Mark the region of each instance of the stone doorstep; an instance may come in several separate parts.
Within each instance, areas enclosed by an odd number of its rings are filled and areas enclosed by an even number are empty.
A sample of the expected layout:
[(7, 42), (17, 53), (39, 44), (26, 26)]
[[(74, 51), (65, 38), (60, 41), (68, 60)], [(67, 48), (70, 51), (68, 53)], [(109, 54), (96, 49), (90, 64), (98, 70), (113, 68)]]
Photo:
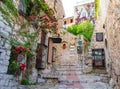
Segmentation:
[(70, 69), (72, 68), (75, 69), (81, 69), (81, 67), (75, 66), (63, 66), (65, 67), (60, 67), (56, 69), (62, 69), (60, 70), (65, 69), (71, 68)]
[(73, 70), (69, 69), (66, 69), (62, 70), (56, 70), (59, 71), (81, 71), (81, 69), (71, 69)]
[(32, 86), (20, 85), (20, 87), (19, 85), (17, 89), (41, 89), (41, 86), (39, 85), (34, 85), (36, 86), (32, 85)]
[(66, 64), (68, 65), (64, 64), (60, 66), (71, 66), (69, 67), (73, 66), (77, 66), (73, 64)]
[(72, 80), (59, 80), (59, 82), (63, 84), (63, 83), (67, 84), (65, 83), (73, 83), (71, 84), (78, 83), (95, 83), (100, 81), (98, 80), (89, 81), (87, 80), (76, 80), (78, 81)]
[(78, 75), (82, 75), (82, 73), (76, 73), (78, 74), (74, 73), (71, 74), (71, 73), (68, 74), (64, 73), (59, 74), (62, 75), (69, 76), (73, 76), (74, 74), (74, 76)]
[(45, 79), (58, 79), (59, 77), (59, 75), (57, 74), (44, 74), (41, 76)]

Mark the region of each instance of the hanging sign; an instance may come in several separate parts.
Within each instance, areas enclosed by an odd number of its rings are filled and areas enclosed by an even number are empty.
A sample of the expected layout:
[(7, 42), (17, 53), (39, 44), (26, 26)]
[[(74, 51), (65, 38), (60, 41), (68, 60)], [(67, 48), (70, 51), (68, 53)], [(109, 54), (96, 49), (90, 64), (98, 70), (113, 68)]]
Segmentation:
[(78, 43), (80, 45), (82, 45), (82, 40), (79, 40)]

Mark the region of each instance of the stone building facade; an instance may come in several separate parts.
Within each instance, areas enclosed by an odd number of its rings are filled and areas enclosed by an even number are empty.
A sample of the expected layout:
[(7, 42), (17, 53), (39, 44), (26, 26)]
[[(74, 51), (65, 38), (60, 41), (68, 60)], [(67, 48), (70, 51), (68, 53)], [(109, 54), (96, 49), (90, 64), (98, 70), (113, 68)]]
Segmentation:
[[(9, 40), (11, 40), (11, 35), (12, 37), (11, 33), (15, 35), (18, 39), (19, 37), (19, 41), (22, 42), (21, 36), (15, 33), (20, 29), (22, 23), (27, 22), (26, 19), (25, 17), (24, 19), (24, 16), (19, 15), (19, 18), (17, 19), (18, 23), (8, 23), (6, 19), (2, 16), (4, 16), (1, 10), (0, 13), (0, 88), (3, 89), (18, 89), (18, 87), (22, 89), (24, 89), (20, 87), (22, 86), (19, 87), (18, 85), (21, 83), (12, 75), (8, 74), (8, 68), (10, 61), (9, 63), (11, 52), (11, 48), (12, 48)], [(63, 23), (62, 18), (64, 17), (64, 12), (62, 4), (60, 0), (56, 0), (52, 1), (52, 2), (48, 0), (46, 3), (48, 3), (48, 6), (51, 7), (55, 13), (54, 14), (56, 18), (56, 21), (58, 21), (58, 29), (61, 29), (60, 28)], [(32, 58), (35, 59), (30, 63), (32, 68), (28, 68), (30, 69), (32, 73), (29, 77), (29, 80), (32, 82), (36, 82), (36, 81), (38, 77), (38, 72), (36, 68), (35, 67), (36, 62), (36, 58)], [(46, 35), (45, 40), (44, 38), (44, 43), (47, 44), (48, 47), (49, 43), (49, 37), (50, 39), (53, 35), (48, 32)], [(37, 43), (39, 44), (43, 38), (41, 38), (42, 34), (43, 33), (39, 32), (38, 40)], [(29, 29), (31, 32), (35, 32), (33, 31), (37, 29), (33, 26), (30, 26), (25, 29)], [(17, 8), (19, 4), (19, 0), (15, 1), (14, 0), (14, 4)], [(4, 4), (1, 0), (0, 2), (0, 6), (3, 6), (4, 8)], [(35, 45), (32, 45), (33, 49), (36, 49), (36, 44), (37, 46), (36, 42)], [(59, 34), (59, 30), (57, 32), (57, 35), (54, 36), (56, 36)], [(9, 25), (11, 24), (14, 28), (13, 28)], [(48, 55), (46, 51), (46, 56)], [(47, 62), (47, 57), (46, 59), (46, 64)], [(53, 6), (55, 8), (52, 8)], [(48, 49), (44, 50), (47, 51), (47, 50)], [(55, 4), (50, 4), (53, 3)], [(55, 10), (56, 8), (56, 12)], [(61, 13), (62, 11), (63, 13)], [(51, 55), (53, 55), (52, 53)], [(55, 1), (57, 2), (54, 2)], [(53, 48), (53, 45), (52, 46)]]
[[(87, 56), (88, 49), (87, 45), (88, 47), (88, 41), (83, 37), (85, 36), (76, 36), (66, 31), (66, 28), (75, 24), (74, 16), (66, 18), (64, 18), (64, 23), (62, 33), (63, 33), (62, 36), (62, 41), (63, 39), (61, 46), (61, 56), (62, 54), (61, 59), (61, 65), (67, 64), (67, 63), (72, 65), (72, 64), (76, 65), (80, 65), (80, 59), (82, 59), (82, 56)], [(83, 48), (79, 50), (81, 51), (80, 55), (81, 54), (79, 57), (78, 49), (79, 47), (77, 46), (81, 46), (77, 43), (80, 41), (82, 41), (81, 45), (82, 45)], [(66, 47), (65, 48), (62, 46), (66, 45)]]
[(65, 18), (64, 19), (64, 28), (66, 26), (70, 26), (74, 24), (74, 16), (71, 17)]
[[(74, 21), (74, 16), (66, 18), (63, 19), (64, 23), (61, 36), (62, 36), (61, 52), (61, 65), (73, 65), (74, 63), (74, 65), (78, 63), (77, 47), (77, 43), (79, 39), (79, 37), (72, 34), (66, 31), (68, 26), (71, 26), (75, 24)], [(65, 49), (64, 47), (65, 44)]]
[[(92, 0), (87, 0), (85, 1), (78, 1), (74, 8), (74, 18), (75, 24), (80, 24), (87, 21), (92, 23), (94, 26), (95, 22), (95, 14), (94, 16), (95, 12), (95, 3), (94, 2), (96, 1)], [(91, 54), (89, 48), (90, 50), (89, 45), (90, 47), (90, 42), (85, 39), (84, 36), (81, 36), (79, 40), (80, 41), (82, 41), (82, 47), (83, 51), (82, 54), (79, 54), (78, 57), (81, 61), (81, 65), (84, 65), (85, 67), (84, 66), (85, 70), (84, 68), (85, 71), (84, 72), (86, 73), (92, 70), (92, 63), (91, 65), (92, 61), (91, 63), (92, 59)], [(87, 64), (89, 65), (86, 65)]]
[(75, 23), (77, 23), (77, 24), (81, 23), (85, 21), (89, 21), (94, 24), (95, 18), (94, 19), (95, 7), (94, 0), (90, 1), (88, 0), (86, 1), (78, 2), (74, 8), (74, 15)]
[[(105, 55), (104, 42), (105, 34), (104, 25), (103, 25), (105, 21), (105, 19), (107, 15), (107, 9), (106, 9), (108, 4), (109, 3), (107, 3), (104, 1), (100, 0), (100, 4), (99, 15), (95, 23), (95, 27), (94, 32), (92, 37), (91, 46), (93, 58), (95, 61), (95, 66), (105, 66), (107, 62), (105, 59)], [(104, 4), (101, 3), (104, 2)]]
[(109, 61), (108, 68), (111, 79), (111, 81), (115, 89), (120, 89), (120, 67), (119, 62), (120, 64), (119, 59), (120, 61), (120, 40), (119, 42), (120, 37), (119, 33), (120, 33), (120, 10), (119, 12), (120, 8), (120, 1), (118, 0), (110, 0), (107, 2), (109, 2), (107, 11), (107, 15), (105, 23), (105, 30), (106, 34), (105, 45), (107, 51), (106, 53), (108, 54), (107, 57)]
[(110, 78), (110, 85), (113, 86), (114, 89), (120, 89), (120, 67), (119, 63), (120, 55), (119, 57), (120, 52), (120, 48), (119, 44), (120, 45), (119, 41), (120, 37), (119, 35), (120, 31), (119, 25), (120, 21), (119, 17), (120, 13), (119, 8), (120, 10), (120, 1), (118, 0), (100, 0), (100, 4), (99, 15), (96, 21), (96, 26), (95, 31), (93, 36), (94, 40), (96, 37), (94, 36), (96, 32), (102, 32), (103, 34), (103, 41), (101, 42), (97, 42), (93, 41), (94, 43), (90, 45), (96, 48), (103, 48), (105, 52), (105, 59), (106, 69)]

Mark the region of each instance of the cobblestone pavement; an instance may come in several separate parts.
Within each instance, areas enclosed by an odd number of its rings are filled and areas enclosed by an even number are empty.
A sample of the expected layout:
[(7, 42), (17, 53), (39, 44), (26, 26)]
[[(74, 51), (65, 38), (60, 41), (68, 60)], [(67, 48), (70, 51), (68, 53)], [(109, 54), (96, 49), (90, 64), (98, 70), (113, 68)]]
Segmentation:
[(59, 79), (59, 83), (54, 86), (55, 87), (47, 88), (50, 89), (112, 89), (109, 85), (109, 84), (99, 81), (101, 80), (101, 76), (97, 76), (93, 74), (86, 74), (88, 75), (82, 74), (81, 69), (81, 67), (73, 65), (64, 65), (62, 66), (60, 67), (62, 68), (58, 68), (58, 70), (60, 74), (61, 75)]

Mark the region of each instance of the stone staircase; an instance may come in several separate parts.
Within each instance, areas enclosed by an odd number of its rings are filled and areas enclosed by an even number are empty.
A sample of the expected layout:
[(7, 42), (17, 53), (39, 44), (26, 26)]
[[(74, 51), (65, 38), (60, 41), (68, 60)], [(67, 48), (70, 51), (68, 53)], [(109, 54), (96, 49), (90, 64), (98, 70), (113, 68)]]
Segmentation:
[(75, 46), (70, 46), (69, 53), (70, 51), (70, 57), (74, 57), (76, 54), (76, 50)]
[[(72, 76), (70, 77), (75, 76), (77, 76), (82, 74), (81, 70), (83, 69), (79, 66), (72, 64), (74, 65), (61, 65), (58, 69), (57, 67), (57, 71), (58, 71), (60, 76), (59, 79), (59, 83), (63, 85), (64, 83), (64, 85), (68, 85), (72, 83), (73, 82), (79, 82), (77, 81), (73, 81), (75, 80), (71, 81), (67, 79), (66, 80), (66, 76)], [(76, 72), (77, 70), (77, 74)], [(70, 73), (68, 73), (69, 71)], [(70, 72), (70, 71), (71, 71), (72, 72)]]

